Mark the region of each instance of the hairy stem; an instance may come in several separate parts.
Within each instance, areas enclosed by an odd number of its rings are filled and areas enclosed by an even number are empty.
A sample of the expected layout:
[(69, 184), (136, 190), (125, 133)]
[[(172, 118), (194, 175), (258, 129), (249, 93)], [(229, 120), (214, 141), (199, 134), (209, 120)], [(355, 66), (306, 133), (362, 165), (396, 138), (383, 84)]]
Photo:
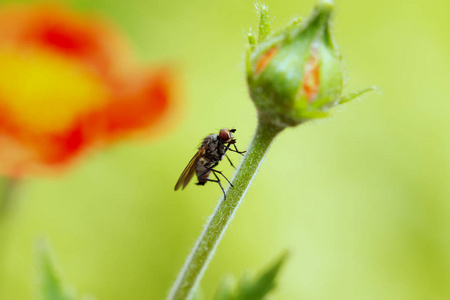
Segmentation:
[(255, 134), (239, 167), (232, 180), (233, 188), (228, 188), (226, 195), (226, 201), (220, 200), (213, 214), (196, 243), (177, 279), (169, 295), (168, 300), (182, 300), (189, 299), (192, 295), (204, 272), (218, 244), (226, 230), (256, 174), (271, 143), (275, 137), (282, 129), (272, 124), (268, 124), (260, 120)]

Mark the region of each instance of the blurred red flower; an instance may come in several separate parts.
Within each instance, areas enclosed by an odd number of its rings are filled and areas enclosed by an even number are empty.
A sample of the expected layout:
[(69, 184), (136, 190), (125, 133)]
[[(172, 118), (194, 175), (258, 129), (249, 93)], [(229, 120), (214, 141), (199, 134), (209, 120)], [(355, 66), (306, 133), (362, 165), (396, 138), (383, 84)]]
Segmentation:
[(139, 66), (135, 61), (126, 41), (113, 27), (98, 18), (81, 16), (63, 7), (43, 4), (3, 8), (0, 12), (0, 173), (13, 177), (29, 174), (39, 174), (65, 165), (85, 150), (95, 145), (108, 143), (134, 131), (158, 127), (168, 112), (171, 104), (171, 78), (166, 70), (150, 71)]

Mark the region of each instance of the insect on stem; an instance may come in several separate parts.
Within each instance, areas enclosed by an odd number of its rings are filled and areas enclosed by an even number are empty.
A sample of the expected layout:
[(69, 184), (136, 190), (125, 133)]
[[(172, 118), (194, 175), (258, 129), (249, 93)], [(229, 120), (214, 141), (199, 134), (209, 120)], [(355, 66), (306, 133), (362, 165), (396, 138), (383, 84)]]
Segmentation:
[[(234, 139), (233, 134), (237, 129), (227, 129), (225, 128), (220, 130), (219, 134), (212, 134), (204, 138), (202, 143), (198, 150), (198, 151), (190, 161), (180, 176), (176, 184), (174, 189), (177, 190), (182, 186), (183, 190), (192, 178), (194, 174), (196, 174), (198, 181), (197, 185), (204, 185), (209, 181), (218, 183), (224, 195), (224, 200), (226, 200), (226, 195), (220, 180), (216, 173), (222, 175), (232, 188), (233, 186), (226, 176), (220, 171), (214, 169), (222, 159), (225, 155), (226, 156), (231, 165), (234, 166), (230, 159), (226, 154), (227, 151), (235, 152), (244, 155), (245, 151), (239, 151), (236, 146), (236, 139)], [(217, 180), (210, 179), (211, 171)], [(230, 148), (233, 144), (234, 150)]]

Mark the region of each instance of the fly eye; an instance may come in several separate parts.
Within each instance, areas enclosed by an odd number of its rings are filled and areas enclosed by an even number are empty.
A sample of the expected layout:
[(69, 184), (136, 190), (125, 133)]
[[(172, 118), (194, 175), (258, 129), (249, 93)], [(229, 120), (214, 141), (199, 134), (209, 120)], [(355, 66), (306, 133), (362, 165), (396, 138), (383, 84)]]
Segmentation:
[(226, 141), (229, 139), (229, 135), (227, 131), (223, 130), (221, 130), (219, 135), (221, 140)]

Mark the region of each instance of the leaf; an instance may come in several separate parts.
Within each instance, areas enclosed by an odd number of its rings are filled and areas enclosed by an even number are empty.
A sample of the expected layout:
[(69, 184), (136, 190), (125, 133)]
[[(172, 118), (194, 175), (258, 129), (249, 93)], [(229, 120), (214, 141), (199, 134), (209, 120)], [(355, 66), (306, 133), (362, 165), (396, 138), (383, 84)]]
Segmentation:
[(285, 253), (270, 267), (265, 271), (255, 278), (253, 278), (247, 274), (242, 277), (235, 289), (233, 279), (229, 278), (225, 278), (220, 285), (215, 296), (214, 300), (263, 300), (276, 286), (276, 277), (280, 269), (287, 257), (287, 253)]
[(5, 177), (0, 177), (0, 219), (6, 217), (8, 212), (12, 209), (15, 203), (14, 202), (14, 198), (15, 194), (17, 191), (19, 180), (17, 179)]
[(269, 35), (271, 31), (270, 24), (268, 9), (268, 6), (263, 3), (259, 2), (256, 2), (255, 5), (260, 20), (258, 34), (258, 42), (260, 43), (265, 40), (265, 38)]
[(357, 92), (354, 92), (346, 96), (343, 96), (340, 101), (339, 104), (343, 104), (351, 101), (355, 99), (368, 92), (374, 91), (378, 91), (376, 87), (370, 87)]
[(301, 113), (301, 117), (305, 119), (320, 119), (328, 117), (330, 115), (328, 112), (322, 111), (306, 111)]
[(224, 300), (235, 299), (235, 297), (233, 296), (235, 281), (232, 277), (228, 276), (224, 278), (223, 278), (216, 293), (214, 300)]
[(42, 240), (38, 240), (36, 247), (37, 257), (36, 261), (37, 267), (38, 288), (37, 289), (37, 299), (42, 300), (75, 300), (75, 296), (68, 292), (66, 287), (62, 282), (61, 277), (57, 269), (54, 256), (53, 256), (49, 247), (45, 241), (41, 239)]
[(247, 36), (248, 36), (248, 39), (250, 47), (250, 51), (253, 52), (255, 50), (256, 44), (256, 40), (253, 34), (250, 29), (250, 31)]

